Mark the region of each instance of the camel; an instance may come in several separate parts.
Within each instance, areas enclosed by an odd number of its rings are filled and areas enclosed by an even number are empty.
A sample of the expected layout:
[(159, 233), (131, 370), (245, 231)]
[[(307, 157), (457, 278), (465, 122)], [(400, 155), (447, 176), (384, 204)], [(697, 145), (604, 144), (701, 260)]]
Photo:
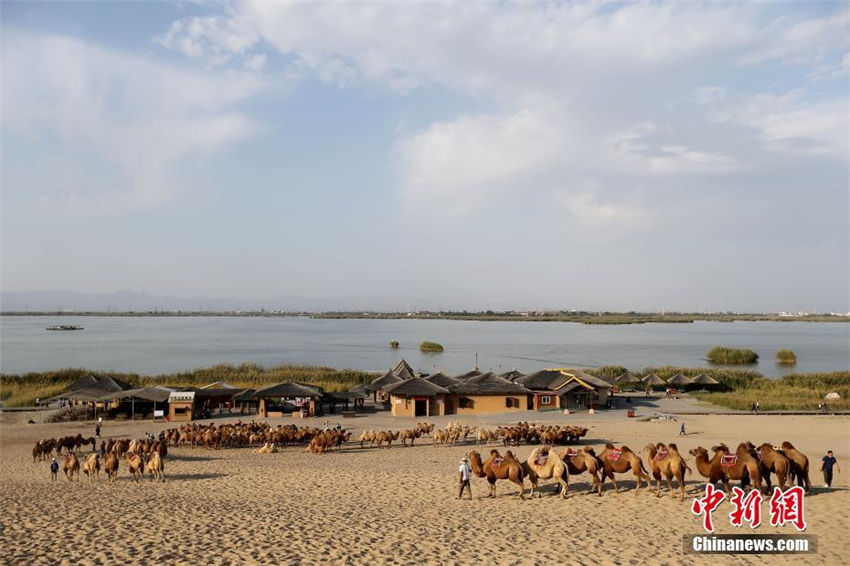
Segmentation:
[(788, 441), (784, 441), (780, 446), (785, 456), (789, 459), (791, 466), (790, 465), (792, 483), (796, 479), (798, 485), (804, 487), (805, 492), (809, 493), (811, 484), (809, 476), (809, 461), (805, 454), (799, 451)]
[(51, 457), (56, 441), (55, 439), (40, 439), (35, 445), (32, 451), (33, 457), (33, 462), (39, 461), (43, 461)]
[(486, 445), (498, 439), (498, 435), (496, 431), (480, 428), (477, 433), (477, 446), (481, 446), (482, 440)]
[(387, 444), (386, 448), (390, 448), (392, 441), (399, 439), (399, 431), (394, 432), (390, 431), (382, 431), (377, 433), (377, 439), (378, 447), (380, 448), (383, 442), (386, 442)]
[(612, 443), (607, 443), (605, 448), (599, 456), (599, 460), (602, 464), (603, 472), (601, 480), (603, 488), (606, 477), (610, 478), (616, 492), (620, 492), (614, 476), (615, 473), (624, 473), (631, 470), (636, 479), (636, 486), (635, 495), (639, 492), (642, 484), (642, 480), (646, 480), (648, 486), (650, 486), (650, 478), (639, 456), (630, 450), (627, 446), (623, 446), (619, 449), (615, 448)]
[[(566, 499), (568, 488), (568, 474), (566, 465), (556, 452), (548, 446), (533, 449), (526, 462), (529, 468), (534, 471), (535, 475), (540, 479), (555, 479), (559, 485), (562, 499)], [(534, 494), (535, 489), (532, 489), (532, 497)]]
[(95, 479), (99, 479), (99, 475), (101, 466), (99, 455), (96, 453), (92, 453), (85, 460), (82, 467), (83, 471), (87, 476), (90, 482), (95, 481)]
[(676, 445), (672, 443), (666, 446), (662, 442), (655, 445), (650, 444), (646, 447), (649, 457), (649, 466), (657, 483), (656, 490), (657, 497), (661, 497), (661, 476), (664, 475), (671, 497), (675, 497), (674, 491), (672, 485), (672, 479), (675, 475), (680, 491), (680, 501), (683, 501), (685, 496), (685, 472), (691, 473), (691, 470), (680, 454)]
[(586, 471), (591, 475), (592, 481), (592, 488), (589, 493), (597, 492), (601, 497), (602, 493), (602, 484), (599, 473), (603, 468), (594, 451), (591, 447), (587, 446), (580, 451), (575, 451), (571, 449), (567, 449), (560, 457), (565, 464), (569, 475), (578, 475)]
[(708, 452), (704, 447), (698, 447), (689, 451), (695, 458), (697, 468), (701, 475), (709, 479), (709, 483), (713, 485), (722, 480), (727, 493), (730, 491), (729, 480), (740, 480), (743, 487), (751, 487), (750, 481), (761, 490), (761, 476), (758, 463), (749, 453), (744, 445), (740, 446), (742, 454), (730, 455), (730, 450), (722, 444), (712, 448), (714, 455), (709, 461)]
[(115, 481), (117, 477), (119, 465), (119, 457), (114, 453), (110, 452), (106, 454), (104, 461), (104, 470), (110, 482)]
[(373, 430), (364, 430), (361, 434), (359, 441), (362, 449), (364, 442), (369, 442), (374, 446), (376, 432)]
[(257, 453), (262, 454), (277, 453), (276, 445), (272, 442), (273, 443), (264, 443), (262, 447), (254, 451)]
[(473, 473), (479, 477), (486, 477), (490, 488), (490, 492), (489, 497), (496, 498), (496, 481), (500, 479), (507, 479), (514, 483), (520, 487), (519, 495), (521, 499), (525, 500), (524, 489), (524, 473), (520, 462), (516, 460), (511, 452), (507, 451), (504, 457), (500, 456), (498, 450), (491, 450), (491, 455), (486, 461), (482, 463), (480, 454), (476, 451), (472, 451), (468, 455)]
[(445, 430), (437, 430), (432, 433), (433, 446), (437, 446), (437, 443), (448, 444), (449, 439), (451, 431), (447, 429)]
[(778, 483), (783, 490), (785, 489), (791, 468), (791, 462), (785, 455), (780, 453), (770, 443), (764, 443), (758, 447), (754, 446), (751, 442), (747, 442), (746, 445), (748, 450), (756, 459), (759, 463), (761, 475), (765, 482), (768, 492), (772, 492), (771, 473), (776, 474)]
[(415, 439), (420, 437), (424, 433), (417, 424), (416, 428), (402, 431), (400, 435), (401, 441), (402, 446), (407, 447), (406, 440), (409, 439), (410, 441), (410, 446), (413, 446)]
[(77, 476), (77, 480), (79, 480), (79, 474), (80, 466), (79, 461), (76, 456), (73, 452), (69, 452), (65, 458), (63, 464), (63, 471), (68, 481), (72, 481), (75, 475)]
[(139, 481), (143, 479), (144, 471), (144, 459), (139, 453), (133, 452), (128, 452), (126, 458), (129, 472), (131, 475), (134, 481)]
[(147, 470), (151, 476), (152, 481), (160, 481), (164, 482), (165, 479), (164, 474), (164, 463), (158, 452), (153, 452), (151, 457), (146, 466)]

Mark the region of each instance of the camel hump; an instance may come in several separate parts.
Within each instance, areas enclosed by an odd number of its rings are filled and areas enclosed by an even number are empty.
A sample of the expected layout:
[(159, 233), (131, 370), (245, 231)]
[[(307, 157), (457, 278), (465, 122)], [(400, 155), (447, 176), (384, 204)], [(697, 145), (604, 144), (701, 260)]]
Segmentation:
[(606, 443), (605, 446), (606, 449), (612, 450), (615, 448), (613, 444), (609, 442), (610, 443)]
[(667, 446), (668, 450), (678, 452), (678, 448), (676, 444), (674, 443), (669, 443)]
[(627, 446), (624, 445), (619, 449), (623, 452), (632, 452), (630, 448)]
[(790, 449), (795, 449), (793, 445), (789, 442), (787, 441), (783, 441), (781, 445), (782, 448), (787, 450)]

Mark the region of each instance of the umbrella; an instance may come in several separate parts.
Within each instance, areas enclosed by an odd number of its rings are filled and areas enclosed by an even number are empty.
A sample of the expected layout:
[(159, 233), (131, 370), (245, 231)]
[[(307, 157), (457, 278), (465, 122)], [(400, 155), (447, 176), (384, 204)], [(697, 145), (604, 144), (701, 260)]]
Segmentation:
[(640, 379), (628, 372), (627, 372), (616, 378), (615, 383), (618, 384), (624, 384), (639, 383)]
[(701, 374), (691, 380), (691, 384), (708, 385), (717, 385), (720, 383), (713, 378), (705, 374)]
[(677, 386), (682, 385), (686, 385), (692, 382), (691, 378), (690, 378), (680, 373), (671, 378), (667, 381), (668, 385), (675, 385)]
[(656, 374), (649, 374), (651, 375), (644, 376), (641, 381), (646, 385), (652, 385), (650, 386), (659, 385), (664, 385), (667, 383)]
[(828, 401), (833, 401), (840, 400), (841, 396), (836, 392), (830, 392), (823, 398)]

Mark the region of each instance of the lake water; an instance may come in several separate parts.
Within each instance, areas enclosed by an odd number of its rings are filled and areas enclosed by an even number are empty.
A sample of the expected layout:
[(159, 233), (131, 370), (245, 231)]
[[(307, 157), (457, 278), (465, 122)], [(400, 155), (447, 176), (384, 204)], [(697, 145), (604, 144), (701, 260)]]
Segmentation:
[[(754, 349), (762, 360), (751, 367), (771, 377), (793, 372), (818, 372), (850, 369), (850, 325), (841, 323), (779, 322), (697, 322), (690, 324), (584, 325), (576, 323), (490, 322), (430, 320), (339, 320), (302, 318), (218, 317), (0, 317), (0, 371), (14, 373), (76, 367), (152, 374), (172, 372), (223, 363), (254, 362), (265, 365), (295, 363), (384, 371), (403, 357), (415, 368), (422, 371), (442, 370), (452, 375), (472, 369), (477, 352), (479, 368), (501, 371), (517, 368), (527, 373), (546, 367), (593, 367), (614, 363), (636, 370), (649, 366), (672, 365), (692, 367), (706, 366), (705, 353), (715, 344)], [(781, 348), (790, 348), (797, 354), (798, 364), (790, 369), (774, 363), (774, 353)], [(422, 354), (417, 345), (424, 340), (437, 341), (446, 347), (443, 354)], [(81, 331), (45, 331), (54, 324), (76, 324), (86, 328)], [(389, 348), (390, 340), (398, 340), (402, 346), (396, 351)]]

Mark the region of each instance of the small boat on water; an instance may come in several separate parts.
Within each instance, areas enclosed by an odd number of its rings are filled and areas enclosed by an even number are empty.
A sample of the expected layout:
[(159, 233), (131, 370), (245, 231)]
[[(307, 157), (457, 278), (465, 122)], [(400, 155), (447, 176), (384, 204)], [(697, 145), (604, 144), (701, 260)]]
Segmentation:
[(73, 325), (55, 325), (47, 328), (45, 330), (59, 331), (82, 330), (84, 330), (84, 327)]

